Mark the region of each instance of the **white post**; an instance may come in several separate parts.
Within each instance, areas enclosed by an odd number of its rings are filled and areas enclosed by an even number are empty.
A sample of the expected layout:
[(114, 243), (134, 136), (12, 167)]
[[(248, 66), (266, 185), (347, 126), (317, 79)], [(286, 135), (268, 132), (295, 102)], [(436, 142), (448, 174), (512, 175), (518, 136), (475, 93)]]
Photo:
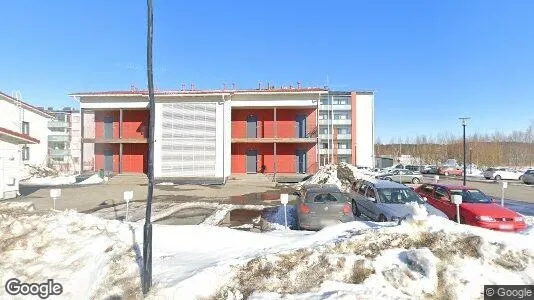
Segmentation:
[(60, 197), (61, 195), (61, 189), (51, 189), (50, 192), (50, 196), (53, 200), (53, 209), (56, 210), (56, 199)]
[(288, 194), (281, 194), (280, 196), (280, 200), (281, 202), (284, 206), (284, 221), (286, 231), (288, 229), (287, 214), (287, 208), (288, 198)]
[(439, 180), (439, 175), (435, 175), (434, 178), (434, 183), (437, 184)]
[(504, 200), (505, 194), (505, 190), (507, 187), (507, 182), (503, 181), (502, 183), (501, 194), (501, 206), (505, 207), (504, 206)]
[(460, 209), (460, 205), (462, 202), (462, 196), (460, 195), (452, 195), (452, 201), (456, 206), (456, 213), (457, 223), (461, 224)]
[(125, 221), (128, 221), (129, 209), (129, 201), (133, 199), (133, 191), (125, 191), (123, 194), (123, 199), (125, 200), (126, 204), (126, 210)]

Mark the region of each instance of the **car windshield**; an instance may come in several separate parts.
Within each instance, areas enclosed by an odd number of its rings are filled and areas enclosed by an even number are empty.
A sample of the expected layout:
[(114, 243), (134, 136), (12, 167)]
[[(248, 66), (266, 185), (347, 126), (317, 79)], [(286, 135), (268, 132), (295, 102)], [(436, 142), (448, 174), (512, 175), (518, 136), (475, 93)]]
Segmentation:
[(343, 202), (347, 201), (346, 195), (340, 192), (325, 192), (323, 193), (313, 193), (309, 194), (306, 198), (306, 202), (320, 203), (327, 202)]
[(382, 203), (397, 204), (403, 204), (411, 202), (425, 203), (420, 196), (416, 194), (413, 190), (406, 188), (378, 188), (378, 192), (380, 199), (379, 199)]
[(451, 190), (451, 195), (461, 195), (462, 197), (462, 202), (473, 203), (492, 203), (491, 199), (480, 191), (475, 189), (470, 189), (468, 190)]

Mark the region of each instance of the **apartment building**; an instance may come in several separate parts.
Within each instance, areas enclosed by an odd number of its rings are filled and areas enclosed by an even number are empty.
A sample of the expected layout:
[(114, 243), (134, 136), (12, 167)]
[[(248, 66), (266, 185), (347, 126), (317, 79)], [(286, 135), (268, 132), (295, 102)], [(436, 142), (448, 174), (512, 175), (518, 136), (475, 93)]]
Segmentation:
[[(277, 88), (269, 87), (264, 89), (232, 90), (188, 90), (155, 92), (155, 178), (178, 177), (203, 177), (218, 178), (224, 181), (230, 174), (259, 173), (277, 174), (282, 173), (314, 173), (321, 164), (318, 145), (329, 141), (327, 137), (320, 138), (321, 128), (331, 123), (337, 128), (342, 125), (351, 125), (351, 139), (344, 140), (347, 146), (338, 147), (347, 151), (334, 152), (334, 158), (339, 159), (339, 154), (351, 161), (365, 160), (363, 149), (367, 144), (357, 148), (353, 155), (353, 141), (368, 142), (355, 134), (365, 130), (373, 131), (366, 123), (359, 124), (355, 117), (349, 115), (347, 124), (335, 121), (337, 114), (332, 118), (335, 122), (323, 124), (318, 120), (321, 110), (320, 100), (328, 98), (329, 90), (321, 88)], [(94, 170), (104, 170), (117, 173), (132, 172), (146, 172), (149, 113), (147, 91), (128, 91), (92, 92), (71, 94), (80, 101), (82, 129), (81, 160), (85, 160), (85, 149), (88, 144), (94, 149)], [(365, 106), (356, 106), (350, 113), (360, 110), (363, 115)], [(338, 142), (337, 138), (341, 133), (335, 129), (332, 141)], [(352, 120), (362, 128), (353, 130)], [(365, 133), (370, 138), (372, 133)], [(357, 94), (355, 102), (359, 101)]]
[(18, 193), (19, 180), (25, 164), (37, 165), (41, 165), (46, 162), (48, 137), (49, 133), (47, 126), (48, 121), (54, 117), (27, 103), (20, 100), (20, 97), (10, 96), (0, 92), (0, 109), (2, 116), (0, 119), (0, 199), (4, 199), (16, 197)]
[(319, 161), (321, 165), (331, 162), (335, 163), (344, 162), (359, 166), (374, 167), (374, 92), (342, 91), (330, 91), (326, 94), (321, 95), (319, 110)]
[(81, 130), (80, 111), (70, 107), (65, 107), (61, 109), (55, 109), (52, 107), (48, 107), (45, 111), (56, 118), (48, 122), (48, 127), (50, 131), (50, 134), (48, 138), (48, 163), (61, 171), (68, 171), (75, 172), (79, 171), (81, 151)]

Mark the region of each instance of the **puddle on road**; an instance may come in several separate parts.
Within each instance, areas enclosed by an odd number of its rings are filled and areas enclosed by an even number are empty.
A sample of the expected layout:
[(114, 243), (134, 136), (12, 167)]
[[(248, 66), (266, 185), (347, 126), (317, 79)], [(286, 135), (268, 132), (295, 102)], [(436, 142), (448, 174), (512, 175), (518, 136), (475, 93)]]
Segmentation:
[(199, 225), (209, 216), (216, 210), (204, 208), (192, 208), (190, 209), (183, 209), (163, 218), (154, 221), (155, 224), (166, 225)]

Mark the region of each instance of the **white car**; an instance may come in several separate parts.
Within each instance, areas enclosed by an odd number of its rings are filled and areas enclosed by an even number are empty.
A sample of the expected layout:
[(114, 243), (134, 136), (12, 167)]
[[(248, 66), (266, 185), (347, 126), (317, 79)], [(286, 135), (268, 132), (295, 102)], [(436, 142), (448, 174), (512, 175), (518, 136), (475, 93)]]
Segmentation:
[(499, 180), (521, 180), (524, 173), (524, 172), (519, 171), (506, 168), (490, 168), (486, 170), (483, 173), (484, 178), (488, 179)]

